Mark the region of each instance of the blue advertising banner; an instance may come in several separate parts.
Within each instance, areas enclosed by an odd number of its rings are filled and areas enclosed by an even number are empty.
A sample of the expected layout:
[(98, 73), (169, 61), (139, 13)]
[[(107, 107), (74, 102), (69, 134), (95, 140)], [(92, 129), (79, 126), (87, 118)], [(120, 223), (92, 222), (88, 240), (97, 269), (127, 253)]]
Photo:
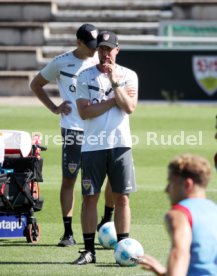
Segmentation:
[(10, 215), (0, 214), (0, 238), (12, 238), (23, 237), (24, 230), (27, 224), (27, 220), (26, 216), (22, 215), (19, 219), (19, 217), (15, 215)]

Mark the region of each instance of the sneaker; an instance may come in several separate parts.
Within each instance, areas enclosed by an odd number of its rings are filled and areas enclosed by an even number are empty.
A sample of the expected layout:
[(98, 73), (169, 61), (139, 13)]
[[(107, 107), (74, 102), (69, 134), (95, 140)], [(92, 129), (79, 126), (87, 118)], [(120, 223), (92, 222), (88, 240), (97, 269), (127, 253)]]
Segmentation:
[(64, 247), (71, 246), (75, 245), (76, 243), (76, 242), (73, 237), (72, 235), (68, 235), (66, 236), (62, 236), (59, 243), (58, 242), (58, 246)]
[(97, 231), (99, 231), (100, 227), (107, 222), (109, 222), (105, 220), (104, 217), (102, 217), (100, 222), (97, 226)]
[(86, 250), (80, 250), (79, 253), (81, 253), (80, 257), (71, 263), (74, 265), (76, 264), (79, 265), (83, 265), (91, 263), (96, 263), (96, 259), (95, 255), (91, 252)]

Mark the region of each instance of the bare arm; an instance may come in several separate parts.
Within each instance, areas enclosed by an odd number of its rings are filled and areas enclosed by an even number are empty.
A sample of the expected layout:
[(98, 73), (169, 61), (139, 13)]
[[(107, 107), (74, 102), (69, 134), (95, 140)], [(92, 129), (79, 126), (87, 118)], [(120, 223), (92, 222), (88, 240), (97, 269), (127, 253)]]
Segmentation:
[(166, 217), (166, 222), (172, 241), (172, 245), (168, 259), (168, 266), (167, 264), (168, 270), (167, 275), (172, 276), (184, 276), (187, 274), (190, 258), (190, 247), (192, 239), (192, 233), (190, 225), (187, 218), (185, 214), (180, 211), (176, 210), (171, 210)]
[(130, 114), (135, 110), (137, 103), (137, 96), (136, 92), (134, 88), (128, 88), (126, 92), (126, 88), (120, 86), (116, 88), (113, 88), (114, 90), (115, 97), (117, 105), (127, 113)]
[(149, 270), (153, 271), (156, 275), (161, 276), (186, 276), (188, 269), (190, 258), (190, 247), (192, 236), (191, 232), (191, 228), (188, 221), (186, 215), (176, 210), (171, 210), (166, 216), (166, 223), (172, 242), (172, 246), (168, 258), (167, 269), (157, 260), (154, 257), (147, 255), (139, 258), (138, 261), (142, 266), (143, 269)]
[(89, 100), (85, 99), (77, 99), (76, 104), (77, 104), (77, 108), (81, 118), (84, 120), (86, 119), (90, 119), (99, 116), (107, 111), (116, 105), (116, 102), (114, 98), (112, 98), (105, 101), (99, 102), (101, 103), (96, 103), (92, 104)]
[(131, 114), (135, 109), (138, 101), (136, 87), (126, 87), (122, 86), (114, 87), (114, 83), (115, 84), (120, 81), (120, 76), (118, 72), (117, 71), (117, 66), (113, 60), (110, 60), (111, 63), (108, 63), (107, 66), (109, 73), (108, 75), (110, 80), (113, 87), (114, 92), (115, 96), (116, 102), (119, 108), (125, 111), (126, 113)]
[(49, 82), (44, 78), (43, 78), (41, 74), (40, 73), (36, 75), (32, 81), (31, 80), (30, 86), (32, 90), (41, 102), (52, 112), (56, 114), (58, 114), (62, 113), (65, 115), (69, 114), (71, 112), (71, 108), (68, 104), (71, 102), (65, 101), (58, 106), (54, 104), (54, 102), (50, 99), (46, 93), (46, 92), (43, 87)]

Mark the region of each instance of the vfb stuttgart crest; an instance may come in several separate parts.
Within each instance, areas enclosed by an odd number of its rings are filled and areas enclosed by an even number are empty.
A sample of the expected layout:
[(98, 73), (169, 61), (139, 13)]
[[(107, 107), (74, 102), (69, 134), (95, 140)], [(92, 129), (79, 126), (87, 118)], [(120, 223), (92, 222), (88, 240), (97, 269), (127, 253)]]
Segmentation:
[(82, 185), (85, 190), (91, 189), (90, 188), (92, 184), (91, 180), (87, 179), (85, 179), (82, 181)]
[(71, 174), (73, 174), (75, 172), (77, 168), (77, 164), (75, 163), (68, 163), (68, 168)]
[(194, 76), (198, 84), (202, 89), (205, 93), (211, 96), (217, 92), (217, 56), (194, 56), (192, 60), (193, 70)]

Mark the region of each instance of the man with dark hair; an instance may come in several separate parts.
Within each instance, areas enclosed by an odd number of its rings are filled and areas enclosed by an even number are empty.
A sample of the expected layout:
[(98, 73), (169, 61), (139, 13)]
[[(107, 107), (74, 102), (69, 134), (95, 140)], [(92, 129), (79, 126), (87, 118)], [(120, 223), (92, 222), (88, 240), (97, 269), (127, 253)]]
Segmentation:
[(103, 182), (107, 174), (111, 185), (112, 193), (115, 206), (114, 220), (118, 241), (128, 237), (130, 230), (131, 214), (129, 202), (129, 193), (136, 191), (135, 185), (134, 168), (131, 149), (132, 145), (129, 121), (129, 115), (136, 109), (138, 94), (138, 81), (137, 74), (133, 71), (116, 63), (116, 57), (119, 51), (118, 39), (115, 33), (108, 31), (103, 31), (98, 35), (97, 42), (99, 60), (98, 64), (83, 71), (79, 74), (77, 82), (77, 105), (79, 114), (84, 121), (84, 142), (82, 146), (82, 192), (83, 196), (82, 219), (82, 224), (83, 236), (85, 247), (85, 251), (80, 251), (81, 255), (73, 264), (83, 265), (96, 262), (94, 242), (97, 223), (97, 203)]
[[(64, 233), (58, 245), (61, 246), (70, 246), (75, 244), (72, 227), (72, 222), (74, 202), (74, 187), (80, 166), (81, 151), (81, 147), (83, 136), (83, 122), (78, 113), (76, 103), (76, 83), (79, 72), (97, 63), (98, 59), (95, 55), (96, 51), (98, 30), (94, 25), (88, 24), (84, 24), (76, 31), (77, 42), (77, 46), (73, 51), (69, 51), (52, 59), (36, 76), (31, 83), (31, 89), (39, 99), (49, 110), (55, 114), (61, 114), (60, 118), (61, 132), (63, 140), (62, 151), (62, 181), (60, 194), (60, 198), (64, 227)], [(60, 105), (56, 105), (46, 93), (44, 88), (46, 84), (51, 82), (54, 80), (57, 82), (60, 94), (63, 101)]]

